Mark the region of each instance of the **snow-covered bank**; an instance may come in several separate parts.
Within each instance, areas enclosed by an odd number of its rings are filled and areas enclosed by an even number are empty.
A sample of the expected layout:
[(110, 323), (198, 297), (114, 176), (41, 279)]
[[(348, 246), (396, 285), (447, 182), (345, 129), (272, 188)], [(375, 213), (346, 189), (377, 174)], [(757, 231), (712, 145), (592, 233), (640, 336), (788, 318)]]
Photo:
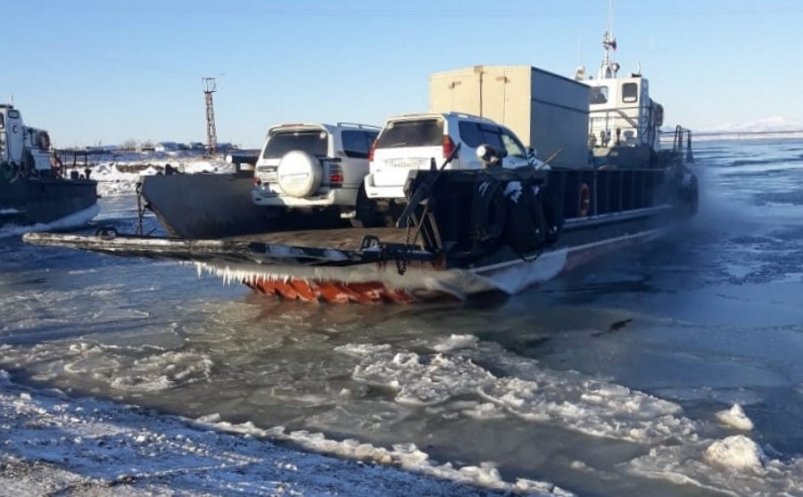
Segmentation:
[(125, 160), (116, 160), (100, 162), (91, 167), (90, 177), (98, 182), (98, 191), (101, 196), (108, 196), (129, 195), (135, 193), (135, 185), (141, 176), (163, 174), (168, 165), (179, 173), (190, 174), (206, 173), (217, 174), (227, 174), (234, 171), (234, 166), (220, 158), (213, 159), (194, 156), (180, 156), (170, 157), (163, 160), (156, 160), (147, 156), (129, 157)]
[[(459, 495), (474, 496), (515, 494), (565, 496), (572, 495), (549, 484), (522, 480), (514, 484), (502, 481), (493, 467), (488, 465), (456, 469), (448, 464), (439, 466), (429, 462), (427, 455), (413, 446), (406, 445), (387, 450), (368, 445), (324, 440), (323, 436), (297, 432), (286, 434), (280, 429), (273, 431), (279, 438), (306, 446), (338, 448), (361, 460), (348, 460), (307, 453), (254, 437), (254, 431), (240, 435), (215, 431), (210, 425), (89, 398), (71, 399), (56, 391), (31, 390), (11, 382), (7, 373), (0, 370), (0, 496), (72, 495), (114, 496), (125, 495), (270, 495), (314, 496), (335, 495), (362, 496), (420, 495), (437, 496)], [(416, 470), (409, 472), (375, 463), (376, 459)]]
[[(733, 141), (756, 140), (798, 140), (803, 138), (803, 131), (780, 131), (776, 132), (703, 132), (692, 135), (694, 142), (711, 141)], [(664, 145), (671, 145), (671, 140), (667, 140)]]

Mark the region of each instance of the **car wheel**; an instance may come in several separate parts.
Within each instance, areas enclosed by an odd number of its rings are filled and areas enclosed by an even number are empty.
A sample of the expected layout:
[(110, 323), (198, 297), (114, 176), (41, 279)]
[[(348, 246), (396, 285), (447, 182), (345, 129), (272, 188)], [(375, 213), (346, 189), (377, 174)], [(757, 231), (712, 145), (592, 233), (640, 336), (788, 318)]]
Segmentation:
[(377, 208), (375, 203), (368, 198), (365, 192), (364, 186), (361, 186), (358, 192), (355, 209), (355, 214), (350, 220), (353, 227), (360, 228), (366, 228), (379, 227), (383, 225), (383, 220)]

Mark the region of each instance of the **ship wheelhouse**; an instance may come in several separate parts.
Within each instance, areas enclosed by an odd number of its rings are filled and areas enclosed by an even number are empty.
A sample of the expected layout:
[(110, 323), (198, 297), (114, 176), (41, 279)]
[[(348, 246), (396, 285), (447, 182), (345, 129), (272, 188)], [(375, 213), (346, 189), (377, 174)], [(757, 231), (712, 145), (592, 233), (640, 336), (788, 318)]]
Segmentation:
[(652, 163), (660, 147), (660, 128), (663, 124), (664, 108), (650, 97), (649, 81), (642, 76), (640, 69), (627, 76), (619, 76), (620, 65), (612, 58), (618, 44), (612, 34), (606, 31), (602, 43), (605, 53), (596, 78), (586, 77), (585, 68), (579, 67), (575, 78), (590, 86), (589, 115), (589, 148), (596, 165), (629, 166)]

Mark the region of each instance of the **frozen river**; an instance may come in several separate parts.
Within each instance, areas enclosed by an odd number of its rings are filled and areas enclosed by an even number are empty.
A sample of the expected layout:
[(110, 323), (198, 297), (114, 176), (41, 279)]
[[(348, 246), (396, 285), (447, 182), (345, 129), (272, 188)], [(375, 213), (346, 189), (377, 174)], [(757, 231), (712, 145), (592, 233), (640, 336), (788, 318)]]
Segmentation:
[[(14, 383), (123, 402), (243, 431), (271, 430), (313, 449), (327, 450), (316, 431), (328, 441), (355, 439), (377, 448), (411, 443), (442, 465), (496, 467), (502, 480), (529, 479), (548, 482), (581, 496), (637, 496), (780, 495), (803, 496), (803, 142), (798, 141), (702, 142), (696, 154), (703, 199), (699, 216), (662, 241), (616, 254), (516, 297), (481, 302), (404, 306), (313, 305), (273, 300), (195, 273), (191, 266), (28, 246), (15, 237), (0, 238), (0, 365)], [(133, 230), (136, 203), (132, 197), (103, 199), (101, 217), (121, 230)]]

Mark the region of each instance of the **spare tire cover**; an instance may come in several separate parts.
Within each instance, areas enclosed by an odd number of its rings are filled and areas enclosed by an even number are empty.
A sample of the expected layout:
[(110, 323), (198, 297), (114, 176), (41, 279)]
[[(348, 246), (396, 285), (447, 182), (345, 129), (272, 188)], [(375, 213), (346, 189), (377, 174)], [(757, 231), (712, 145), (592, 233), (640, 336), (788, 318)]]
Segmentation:
[(322, 178), (322, 168), (318, 159), (305, 151), (295, 150), (289, 152), (282, 157), (277, 170), (278, 184), (282, 191), (289, 196), (298, 197), (305, 197), (313, 193), (320, 187)]

